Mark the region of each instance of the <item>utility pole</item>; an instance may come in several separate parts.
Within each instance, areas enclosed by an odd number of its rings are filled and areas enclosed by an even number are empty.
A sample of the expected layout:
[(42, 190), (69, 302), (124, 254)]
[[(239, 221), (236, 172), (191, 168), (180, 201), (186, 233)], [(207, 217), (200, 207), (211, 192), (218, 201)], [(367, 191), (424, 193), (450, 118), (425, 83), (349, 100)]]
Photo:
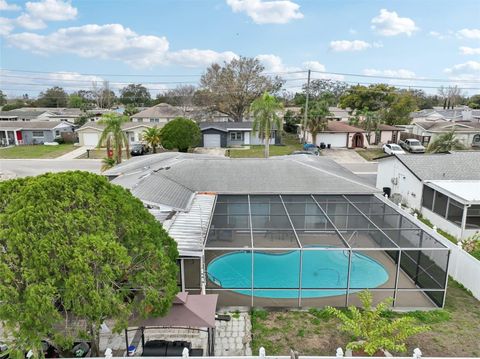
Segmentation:
[(307, 141), (306, 131), (307, 127), (308, 111), (309, 95), (310, 89), (310, 85), (311, 71), (309, 68), (308, 73), (307, 81), (306, 94), (306, 98), (304, 114), (304, 123), (302, 127), (303, 133), (303, 143), (305, 144)]

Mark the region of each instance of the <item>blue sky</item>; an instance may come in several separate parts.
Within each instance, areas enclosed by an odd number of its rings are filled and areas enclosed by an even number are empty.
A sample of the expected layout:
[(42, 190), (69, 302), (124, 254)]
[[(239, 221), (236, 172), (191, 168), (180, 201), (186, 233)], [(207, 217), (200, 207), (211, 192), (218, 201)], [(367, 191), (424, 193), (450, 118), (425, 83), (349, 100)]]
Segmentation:
[[(466, 88), (480, 88), (480, 0), (443, 1), (439, 0), (369, 0), (285, 0), (281, 1), (247, 0), (83, 0), (79, 1), (51, 0), (30, 1), (0, 0), (1, 88), (13, 95), (25, 92), (36, 93), (44, 86), (62, 85), (70, 92), (79, 87), (88, 87), (91, 80), (110, 80), (113, 88), (121, 87), (124, 82), (143, 82), (155, 92), (163, 88), (175, 87), (175, 82), (195, 82), (210, 62), (227, 60), (239, 55), (258, 57), (269, 72), (294, 72), (309, 68), (317, 71), (397, 77), (401, 79), (392, 80), (314, 73), (313, 77), (336, 78), (351, 82), (386, 82), (407, 86), (438, 86), (439, 82), (419, 81), (415, 78), (449, 79)], [(295, 90), (303, 80), (305, 74), (284, 74), (287, 80), (286, 88)], [(41, 74), (6, 70), (45, 71)]]

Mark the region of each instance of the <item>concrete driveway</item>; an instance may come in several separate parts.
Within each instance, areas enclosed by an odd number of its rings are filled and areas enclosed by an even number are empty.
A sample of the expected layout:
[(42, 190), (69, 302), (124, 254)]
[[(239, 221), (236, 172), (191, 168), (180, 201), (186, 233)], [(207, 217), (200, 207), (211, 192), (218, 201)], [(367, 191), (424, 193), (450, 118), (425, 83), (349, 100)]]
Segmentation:
[(322, 155), (333, 160), (354, 173), (365, 180), (370, 184), (374, 186), (376, 185), (376, 181), (378, 164), (377, 162), (368, 161), (358, 154), (355, 150), (351, 149), (326, 149), (322, 151)]
[(210, 148), (198, 147), (194, 149), (194, 153), (201, 154), (211, 155), (215, 156), (219, 156), (224, 157), (225, 155), (225, 148)]
[(77, 170), (86, 171), (99, 174), (100, 172), (102, 160), (86, 159), (82, 160), (80, 159), (70, 160), (48, 159), (2, 159), (0, 162), (0, 180), (21, 177), (34, 176), (49, 172), (63, 172), (73, 170)]

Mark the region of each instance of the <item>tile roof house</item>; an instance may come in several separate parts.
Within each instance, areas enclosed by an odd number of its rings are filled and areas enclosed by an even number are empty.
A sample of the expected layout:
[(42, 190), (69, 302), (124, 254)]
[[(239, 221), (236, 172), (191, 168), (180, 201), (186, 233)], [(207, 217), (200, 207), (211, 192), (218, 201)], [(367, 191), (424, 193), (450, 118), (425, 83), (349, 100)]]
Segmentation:
[(58, 137), (62, 137), (62, 134), (72, 134), (74, 131), (74, 126), (66, 122), (42, 121), (0, 121), (0, 146), (21, 145), (42, 144), (46, 142), (53, 142)]
[(442, 154), (408, 155), (389, 156), (379, 159), (377, 181), (376, 187), (392, 194), (397, 200), (412, 208), (417, 210), (439, 228), (459, 238), (466, 238), (480, 230), (480, 151), (463, 151)]

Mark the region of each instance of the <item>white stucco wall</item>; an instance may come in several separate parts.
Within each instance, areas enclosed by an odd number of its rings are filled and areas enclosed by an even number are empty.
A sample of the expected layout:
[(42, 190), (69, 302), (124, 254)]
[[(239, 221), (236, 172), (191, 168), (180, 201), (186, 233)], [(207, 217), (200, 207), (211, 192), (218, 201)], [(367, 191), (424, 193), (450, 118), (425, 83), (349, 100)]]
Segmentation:
[[(393, 193), (400, 194), (402, 198), (402, 203), (406, 204), (408, 207), (421, 210), (421, 200), (423, 188), (422, 182), (411, 173), (399, 160), (394, 157), (390, 157), (379, 161), (376, 187), (380, 189), (384, 187), (390, 187), (392, 195)], [(396, 184), (392, 183), (392, 179), (396, 179)]]
[[(264, 144), (264, 142), (263, 140), (259, 138), (258, 133), (252, 134), (254, 133), (250, 133), (250, 138), (249, 136), (250, 144), (253, 145), (260, 145)], [(275, 138), (270, 138), (270, 144), (273, 145), (275, 144)]]
[[(319, 133), (316, 137), (316, 145), (319, 146), (322, 142), (326, 144), (326, 145), (331, 144), (332, 149), (333, 148), (343, 148), (347, 147), (347, 142), (346, 133)], [(307, 131), (307, 143), (313, 143), (311, 134)]]

